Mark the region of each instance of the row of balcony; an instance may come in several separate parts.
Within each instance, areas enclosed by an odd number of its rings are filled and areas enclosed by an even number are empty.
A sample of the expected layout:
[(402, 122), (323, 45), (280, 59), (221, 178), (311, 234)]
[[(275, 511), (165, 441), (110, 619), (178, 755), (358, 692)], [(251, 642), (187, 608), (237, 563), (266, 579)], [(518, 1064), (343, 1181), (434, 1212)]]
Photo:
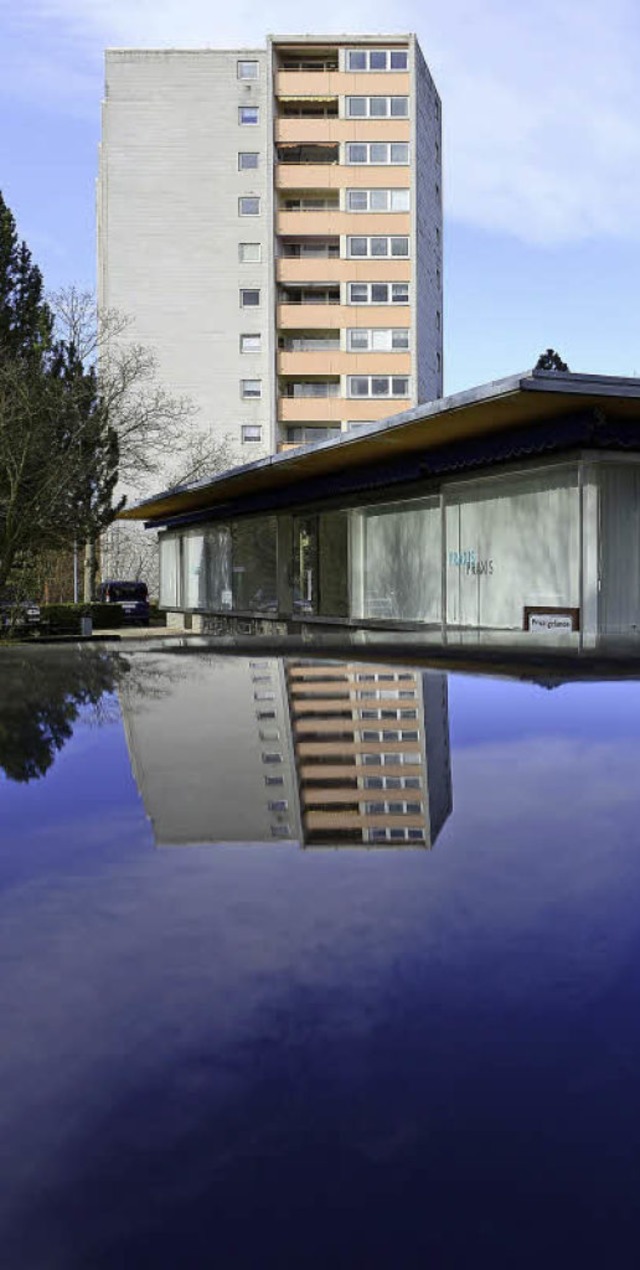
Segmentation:
[(354, 326), (354, 317), (358, 314), (358, 324), (363, 325), (366, 314), (366, 325), (370, 327), (407, 327), (408, 321), (409, 305), (373, 304), (365, 306), (340, 304), (339, 300), (312, 301), (304, 298), (296, 302), (287, 302), (285, 297), (280, 297), (276, 312), (277, 329), (282, 332), (291, 329), (308, 328), (312, 329), (320, 327), (324, 329), (339, 330)]
[(410, 213), (398, 212), (375, 212), (357, 213), (339, 210), (336, 204), (336, 208), (321, 211), (303, 210), (276, 211), (275, 232), (284, 239), (297, 240), (315, 238), (324, 240), (349, 235), (409, 235), (411, 231)]
[[(280, 116), (276, 118), (274, 132), (276, 143), (281, 143), (283, 148), (288, 148), (284, 143), (316, 145), (329, 148), (342, 142), (387, 140), (406, 141), (410, 139), (410, 125), (407, 117), (380, 117), (376, 118), (346, 117), (318, 113), (313, 115)], [(286, 164), (308, 160), (298, 160), (292, 156), (278, 155), (278, 162)], [(326, 162), (337, 162), (338, 159), (326, 158)]]
[(361, 421), (373, 421), (384, 418), (409, 408), (411, 404), (411, 398), (387, 396), (383, 398), (369, 398), (361, 399), (338, 396), (311, 398), (306, 396), (290, 397), (281, 395), (278, 399), (277, 413), (279, 422), (286, 424), (330, 424), (334, 426), (345, 420), (356, 422)]

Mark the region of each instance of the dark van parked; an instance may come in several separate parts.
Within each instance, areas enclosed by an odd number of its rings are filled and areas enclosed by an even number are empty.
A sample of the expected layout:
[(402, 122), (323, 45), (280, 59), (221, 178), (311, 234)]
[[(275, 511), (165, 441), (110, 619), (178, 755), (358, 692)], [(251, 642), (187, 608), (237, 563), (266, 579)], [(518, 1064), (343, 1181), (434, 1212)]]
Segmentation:
[(107, 580), (99, 585), (96, 598), (99, 603), (119, 604), (123, 612), (123, 621), (145, 625), (149, 625), (150, 611), (147, 585), (143, 582), (137, 581)]

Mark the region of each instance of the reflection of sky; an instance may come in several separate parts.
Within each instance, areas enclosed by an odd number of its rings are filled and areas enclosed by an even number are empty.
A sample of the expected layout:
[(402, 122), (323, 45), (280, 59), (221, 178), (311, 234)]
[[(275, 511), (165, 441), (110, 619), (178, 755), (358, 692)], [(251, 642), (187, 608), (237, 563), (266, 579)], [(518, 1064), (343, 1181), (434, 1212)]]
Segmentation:
[(44, 781), (8, 791), (12, 838), (2, 842), (14, 886), (0, 901), (0, 954), (10, 969), (0, 986), (6, 1041), (0, 1052), (0, 1087), (11, 1093), (3, 1111), (5, 1267), (53, 1268), (186, 1265), (412, 1266), (430, 1255), (435, 1266), (626, 1264), (627, 1242), (640, 1234), (635, 1211), (640, 1116), (635, 1077), (640, 1053), (639, 785), (640, 749), (632, 728), (637, 685), (576, 685), (554, 691), (459, 676), (450, 680), (454, 810), (433, 852), (300, 851), (290, 845), (155, 850), (131, 776), (119, 727), (79, 731)]

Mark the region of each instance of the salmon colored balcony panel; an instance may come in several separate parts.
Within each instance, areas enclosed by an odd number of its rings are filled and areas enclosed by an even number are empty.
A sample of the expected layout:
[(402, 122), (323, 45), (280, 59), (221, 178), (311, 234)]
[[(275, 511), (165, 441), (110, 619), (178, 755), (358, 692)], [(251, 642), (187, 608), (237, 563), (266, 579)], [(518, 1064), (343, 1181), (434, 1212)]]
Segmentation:
[(410, 215), (406, 213), (351, 213), (337, 209), (329, 211), (281, 211), (277, 213), (276, 224), (276, 232), (281, 235), (300, 237), (308, 236), (317, 237), (326, 237), (342, 235), (410, 235), (411, 231)]
[(277, 281), (286, 282), (305, 283), (318, 281), (323, 282), (332, 282), (346, 280), (345, 266), (348, 262), (337, 258), (315, 257), (295, 258), (281, 257), (277, 259), (276, 270)]
[(347, 420), (357, 422), (372, 422), (387, 418), (402, 412), (411, 408), (414, 403), (413, 398), (409, 398), (361, 399), (345, 399), (345, 410), (342, 417)]
[(352, 374), (411, 374), (411, 358), (409, 352), (386, 352), (354, 353), (338, 350), (321, 350), (316, 352), (293, 352), (279, 351), (277, 359), (278, 374), (293, 376)]
[(327, 143), (354, 141), (411, 141), (411, 120), (403, 118), (356, 118), (316, 117), (308, 118), (297, 116), (276, 119), (275, 134), (276, 142), (302, 144), (306, 142)]
[(278, 397), (278, 420), (282, 423), (290, 423), (339, 422), (347, 418), (345, 399), (340, 397), (318, 398), (296, 398)]
[[(348, 811), (344, 810), (332, 812), (311, 810), (305, 813), (305, 823), (308, 830), (314, 829), (352, 827), (409, 828), (425, 829), (425, 815), (368, 815), (355, 811)], [(362, 801), (361, 797), (353, 801)], [(373, 795), (375, 791), (367, 791)]]
[(279, 282), (292, 283), (367, 281), (411, 281), (411, 259), (363, 259), (307, 257), (303, 259), (280, 257), (277, 262), (276, 275)]
[(275, 92), (277, 97), (363, 95), (410, 95), (411, 76), (408, 71), (390, 72), (293, 71), (282, 70), (276, 73)]
[(278, 418), (281, 423), (290, 423), (339, 422), (345, 420), (356, 421), (376, 421), (410, 408), (412, 404), (412, 398), (395, 399), (349, 399), (342, 397), (320, 398), (296, 398), (278, 397)]
[(411, 166), (404, 164), (359, 164), (333, 163), (319, 164), (293, 163), (289, 164), (280, 162), (275, 164), (275, 185), (278, 190), (338, 190), (342, 188), (405, 188), (411, 186)]
[(351, 327), (406, 327), (410, 325), (410, 305), (359, 305), (307, 304), (279, 304), (277, 308), (277, 324), (280, 329), (302, 329), (306, 330), (321, 329), (337, 329)]
[[(308, 695), (308, 685), (298, 685), (297, 690), (301, 695), (296, 697), (294, 692), (294, 700), (291, 704), (294, 715), (294, 730), (308, 730), (314, 718), (321, 721), (323, 725), (331, 723), (335, 710), (344, 710), (346, 713), (340, 724), (347, 723), (353, 732), (376, 725), (378, 721), (364, 721), (357, 718), (353, 712), (363, 709), (390, 709), (418, 710), (415, 701), (388, 696), (373, 700), (369, 698), (356, 698), (353, 685), (344, 684), (344, 693), (338, 694), (336, 683), (324, 685), (324, 695)], [(398, 731), (406, 728), (410, 725), (417, 726), (416, 721), (404, 719), (385, 719), (381, 725), (386, 729)]]

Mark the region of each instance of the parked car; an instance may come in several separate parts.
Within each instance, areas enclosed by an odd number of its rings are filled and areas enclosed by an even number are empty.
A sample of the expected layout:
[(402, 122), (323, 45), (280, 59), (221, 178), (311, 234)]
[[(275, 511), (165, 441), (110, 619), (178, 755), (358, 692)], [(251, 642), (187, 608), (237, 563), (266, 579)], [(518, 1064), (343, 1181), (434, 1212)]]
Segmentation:
[(32, 600), (18, 598), (10, 589), (6, 588), (0, 594), (0, 629), (7, 629), (11, 626), (17, 630), (34, 629), (39, 628), (41, 620), (41, 611), (39, 606)]
[(150, 617), (150, 610), (147, 585), (140, 581), (110, 580), (105, 581), (98, 586), (96, 598), (99, 603), (112, 604), (120, 604), (123, 614), (123, 621), (148, 626)]

